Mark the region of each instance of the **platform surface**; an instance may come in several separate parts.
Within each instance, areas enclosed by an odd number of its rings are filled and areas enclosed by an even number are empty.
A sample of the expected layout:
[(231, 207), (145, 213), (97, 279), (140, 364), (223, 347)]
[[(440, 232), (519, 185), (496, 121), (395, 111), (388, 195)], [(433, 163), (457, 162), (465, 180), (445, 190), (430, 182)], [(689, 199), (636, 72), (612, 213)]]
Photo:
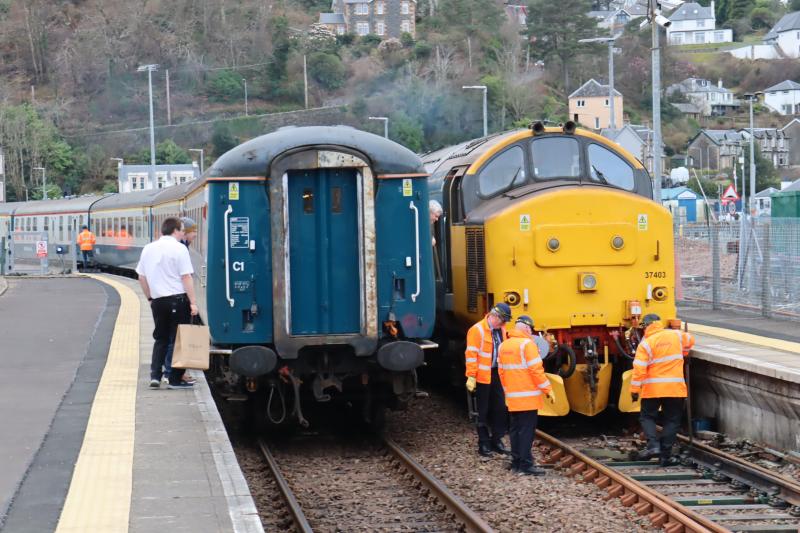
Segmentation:
[(185, 532), (263, 532), (248, 488), (237, 463), (202, 372), (191, 371), (199, 383), (187, 390), (149, 389), (149, 369), (153, 327), (149, 307), (135, 281), (117, 277), (99, 276), (94, 278), (9, 279), (9, 290), (0, 297), (0, 336), (3, 340), (0, 364), (0, 455), (7, 466), (0, 470), (0, 528), (6, 532), (78, 531)]

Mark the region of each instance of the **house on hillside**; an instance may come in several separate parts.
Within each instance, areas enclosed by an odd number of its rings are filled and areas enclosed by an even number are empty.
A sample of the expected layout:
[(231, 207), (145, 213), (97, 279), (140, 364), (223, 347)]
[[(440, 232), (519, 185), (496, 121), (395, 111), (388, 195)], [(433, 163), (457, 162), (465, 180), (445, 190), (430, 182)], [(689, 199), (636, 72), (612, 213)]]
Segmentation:
[(696, 120), (700, 120), (701, 116), (703, 115), (702, 110), (700, 107), (693, 103), (689, 102), (690, 103), (669, 103), (674, 107), (689, 118)]
[(712, 0), (709, 7), (704, 7), (697, 3), (691, 2), (682, 4), (669, 18), (671, 23), (666, 29), (667, 41), (670, 45), (701, 44), (733, 42), (732, 29), (716, 29), (715, 12), (715, 2)]
[[(594, 79), (590, 79), (568, 96), (569, 115), (574, 121), (583, 125), (597, 130), (608, 127), (610, 123), (610, 109), (609, 86), (601, 84)], [(614, 115), (616, 124), (623, 124), (623, 95), (614, 89)]]
[(200, 174), (198, 164), (194, 162), (190, 164), (183, 164), (155, 165), (155, 179), (150, 175), (151, 165), (118, 165), (118, 192), (125, 193), (134, 191), (166, 188), (199, 178)]
[[(604, 128), (600, 131), (601, 135), (616, 143), (631, 153), (643, 163), (648, 172), (652, 174), (653, 170), (653, 139), (654, 137), (652, 129), (642, 125), (626, 124), (621, 128), (614, 129)], [(662, 141), (661, 151), (662, 163), (662, 169), (668, 168), (668, 162), (664, 150), (664, 145)]]
[(680, 82), (669, 86), (666, 90), (666, 94), (668, 97), (678, 93), (685, 95), (689, 101), (699, 107), (703, 116), (719, 116), (726, 115), (728, 112), (737, 110), (741, 104), (739, 100), (735, 99), (733, 93), (729, 90), (723, 87), (721, 79), (716, 85), (705, 79), (699, 78), (688, 78)]
[(764, 103), (774, 111), (782, 115), (789, 115), (800, 114), (800, 84), (789, 79), (784, 81), (764, 90), (765, 95), (764, 99)]
[(762, 44), (754, 44), (745, 46), (729, 51), (734, 57), (741, 59), (769, 59), (796, 58), (800, 57), (800, 10), (783, 16), (764, 37)]
[(689, 166), (698, 169), (704, 169), (715, 171), (732, 168), (734, 164), (739, 162), (739, 158), (744, 156), (743, 140), (742, 135), (736, 130), (724, 130), (702, 129), (689, 141), (687, 152)]
[(370, 34), (377, 35), (385, 39), (392, 38), (400, 38), (403, 33), (408, 33), (415, 37), (415, 17), (417, 4), (416, 0), (332, 0), (332, 13), (320, 13), (319, 23), (325, 26), (336, 34), (353, 33), (362, 36)]
[[(785, 133), (782, 129), (772, 128), (754, 128), (753, 133), (755, 140), (754, 144), (758, 146), (763, 157), (771, 161), (773, 165), (776, 169), (787, 167), (789, 164), (788, 146)], [(738, 130), (746, 147), (749, 147), (750, 131), (749, 127)]]
[(800, 120), (795, 118), (779, 130), (784, 134), (784, 142), (787, 148), (787, 166), (794, 167), (800, 166)]

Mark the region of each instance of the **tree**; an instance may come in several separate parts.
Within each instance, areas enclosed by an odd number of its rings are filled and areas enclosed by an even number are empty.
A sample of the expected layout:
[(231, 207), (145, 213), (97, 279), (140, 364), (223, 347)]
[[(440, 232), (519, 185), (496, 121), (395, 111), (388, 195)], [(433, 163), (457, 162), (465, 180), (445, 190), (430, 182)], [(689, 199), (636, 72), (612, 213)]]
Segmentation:
[(346, 68), (337, 55), (321, 52), (315, 52), (310, 55), (308, 59), (308, 65), (310, 76), (323, 87), (329, 90), (333, 90), (341, 88), (344, 84), (346, 79)]
[(796, 11), (800, 11), (800, 0), (792, 0), (790, 4), (790, 6), (789, 11), (792, 12)]
[(233, 136), (229, 128), (225, 123), (218, 122), (214, 125), (212, 137), (213, 153), (215, 157), (219, 157), (239, 144), (238, 140)]
[[(774, 187), (780, 190), (780, 178), (776, 170), (771, 161), (762, 156), (760, 148), (756, 141), (755, 146), (756, 178), (756, 193), (757, 193), (769, 187)], [(749, 144), (744, 146), (745, 158), (744, 167), (745, 171), (744, 190), (748, 198), (751, 196), (750, 185), (750, 167)]]
[[(171, 139), (168, 139), (156, 145), (156, 150), (155, 154), (156, 164), (160, 165), (165, 164), (190, 164), (192, 160), (188, 152), (179, 146)], [(140, 164), (150, 164), (150, 153), (149, 149), (143, 149), (134, 155), (130, 162), (136, 162)]]
[(569, 93), (570, 89), (569, 76), (569, 62), (583, 50), (584, 46), (579, 43), (580, 39), (594, 37), (597, 31), (597, 21), (585, 14), (590, 11), (591, 7), (588, 0), (562, 0), (555, 2), (551, 0), (532, 0), (529, 6), (528, 15), (528, 36), (532, 47), (532, 51), (538, 57), (546, 61), (554, 57), (558, 58), (561, 64), (564, 83), (564, 91)]
[(731, 20), (734, 19), (740, 19), (748, 17), (755, 6), (754, 0), (729, 0), (729, 9), (727, 19)]
[(390, 136), (392, 140), (401, 144), (413, 152), (421, 152), (424, 140), (424, 133), (420, 123), (412, 119), (404, 113), (396, 113), (391, 115), (389, 123), (390, 125)]
[(212, 101), (226, 102), (243, 99), (243, 87), (242, 76), (233, 71), (223, 70), (212, 75), (207, 83), (206, 89), (206, 93)]

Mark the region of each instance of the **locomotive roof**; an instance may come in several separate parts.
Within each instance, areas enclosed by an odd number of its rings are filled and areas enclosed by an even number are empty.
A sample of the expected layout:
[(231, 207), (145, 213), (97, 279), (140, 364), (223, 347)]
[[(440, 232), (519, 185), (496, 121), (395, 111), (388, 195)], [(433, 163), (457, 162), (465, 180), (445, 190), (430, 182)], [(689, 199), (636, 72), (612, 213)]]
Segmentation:
[(293, 149), (323, 145), (349, 148), (365, 155), (374, 173), (385, 174), (423, 173), (424, 169), (420, 158), (414, 153), (402, 146), (385, 138), (347, 126), (310, 126), (308, 127), (286, 127), (243, 143), (222, 155), (205, 174), (208, 177), (253, 176), (266, 176), (271, 162), (278, 156)]
[(113, 194), (103, 198), (93, 206), (93, 211), (102, 210), (109, 210), (136, 207), (143, 207), (152, 205), (154, 198), (158, 195), (163, 192), (163, 189), (148, 189), (119, 194)]
[(88, 211), (90, 206), (103, 197), (99, 195), (89, 195), (73, 198), (66, 198), (50, 200), (41, 200), (17, 203), (18, 206), (14, 212), (15, 215), (32, 215), (49, 213), (68, 212), (84, 212)]

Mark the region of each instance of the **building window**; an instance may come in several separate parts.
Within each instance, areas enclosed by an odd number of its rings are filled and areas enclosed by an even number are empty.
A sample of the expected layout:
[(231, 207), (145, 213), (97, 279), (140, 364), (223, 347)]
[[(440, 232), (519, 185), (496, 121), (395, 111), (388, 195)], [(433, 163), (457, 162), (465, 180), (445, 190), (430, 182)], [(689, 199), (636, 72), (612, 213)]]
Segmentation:
[(604, 101), (604, 105), (605, 107), (609, 107), (610, 105), (609, 100), (607, 97)]
[(715, 41), (718, 42), (724, 42), (725, 38), (725, 33), (722, 31), (716, 31), (714, 35), (715, 35)]
[(577, 100), (576, 105), (576, 107), (581, 108), (585, 107), (585, 100)]
[(409, 33), (411, 32), (410, 23), (408, 20), (403, 20), (401, 23), (401, 32), (405, 33)]
[(357, 31), (358, 35), (363, 36), (369, 34), (369, 24), (365, 22), (361, 22), (357, 23)]
[(384, 2), (377, 2), (376, 5), (376, 14), (381, 15), (385, 14), (384, 13)]
[(129, 177), (130, 189), (132, 190), (136, 190), (137, 186), (137, 180), (135, 177), (131, 177), (130, 179)]
[(401, 3), (401, 14), (402, 14), (406, 15), (410, 13), (409, 1), (404, 1), (402, 2)]
[(694, 35), (694, 43), (697, 44), (704, 44), (705, 42), (705, 32), (695, 32)]
[(337, 25), (337, 34), (340, 35), (344, 35), (345, 33), (345, 26), (340, 24), (341, 25)]
[(163, 174), (159, 174), (157, 180), (157, 188), (160, 189), (165, 187), (165, 177)]
[(600, 127), (600, 121), (599, 117), (595, 117), (595, 129), (599, 129)]
[(369, 7), (367, 3), (359, 3), (355, 4), (355, 14), (358, 15), (365, 15), (369, 14)]
[(376, 23), (376, 28), (375, 33), (380, 36), (383, 36), (385, 33), (385, 26), (384, 22), (381, 21)]
[(705, 26), (705, 20), (697, 20), (696, 22), (697, 26), (696, 27), (700, 28), (704, 28)]

